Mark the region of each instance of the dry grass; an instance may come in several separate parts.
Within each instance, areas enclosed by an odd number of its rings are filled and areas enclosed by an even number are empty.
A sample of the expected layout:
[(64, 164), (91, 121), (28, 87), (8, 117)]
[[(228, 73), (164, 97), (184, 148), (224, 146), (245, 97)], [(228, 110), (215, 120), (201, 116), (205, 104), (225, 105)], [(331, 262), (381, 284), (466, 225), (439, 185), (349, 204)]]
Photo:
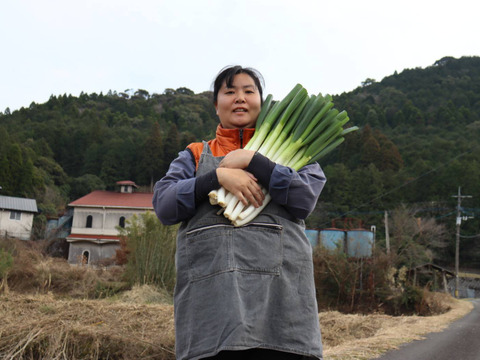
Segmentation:
[[(34, 248), (16, 242), (10, 247), (14, 250), (15, 260), (8, 276), (8, 286), (0, 290), (0, 359), (154, 359), (167, 360), (174, 359), (174, 340), (173, 307), (171, 301), (171, 295), (152, 286), (145, 285), (121, 292), (122, 284), (118, 282), (121, 268), (102, 271), (68, 265), (65, 260), (51, 258)], [(425, 292), (418, 312), (425, 314), (442, 314), (428, 317), (410, 316), (394, 317), (381, 314), (365, 315), (348, 315), (333, 311), (319, 313), (324, 343), (325, 360), (372, 359), (403, 343), (418, 339), (430, 332), (442, 330), (451, 322), (469, 312), (473, 306), (469, 302), (456, 300), (445, 294)]]
[(0, 316), (2, 320), (0, 327), (0, 358), (11, 359), (167, 359), (174, 359), (174, 340), (173, 307), (169, 305), (155, 304), (147, 305), (99, 300), (59, 300), (50, 295), (30, 296), (11, 294), (0, 297)]
[(416, 316), (406, 316), (394, 317), (380, 314), (366, 315), (347, 315), (334, 312), (320, 313), (320, 320), (322, 327), (324, 342), (324, 354), (326, 360), (358, 360), (375, 359), (388, 350), (396, 349), (400, 345), (415, 340), (421, 339), (428, 333), (442, 331), (452, 322), (466, 315), (473, 307), (470, 302), (457, 300), (445, 294), (436, 293), (428, 295), (432, 298), (427, 300), (435, 306), (442, 306), (450, 310), (440, 315), (424, 317)]
[[(59, 359), (174, 359), (174, 339), (173, 306), (169, 304), (155, 303), (164, 301), (164, 295), (153, 288), (143, 285), (114, 299), (94, 300), (71, 300), (57, 299), (52, 294), (40, 295), (20, 295), (12, 292), (7, 295), (0, 296), (0, 358), (13, 359), (36, 359), (40, 358)], [(471, 303), (464, 301), (457, 301), (448, 296), (440, 294), (433, 294), (429, 302), (441, 303), (449, 311), (441, 315), (426, 317), (411, 316), (395, 317), (380, 314), (368, 315), (347, 315), (332, 311), (319, 313), (323, 335), (325, 360), (373, 359), (388, 350), (394, 348), (403, 343), (418, 339), (427, 333), (444, 329), (450, 322), (463, 316), (471, 310)]]
[(98, 298), (110, 296), (116, 292), (127, 288), (127, 283), (120, 281), (123, 269), (119, 267), (111, 267), (107, 269), (94, 269), (90, 267), (69, 265), (65, 259), (50, 257), (43, 252), (38, 243), (12, 240), (8, 242), (0, 238), (0, 247), (9, 248), (14, 255), (13, 267), (9, 270), (5, 284), (7, 288), (17, 293), (28, 294), (42, 294), (51, 293), (69, 298)]
[(150, 285), (137, 286), (132, 287), (132, 290), (124, 292), (118, 296), (118, 299), (123, 302), (137, 304), (166, 304), (173, 305), (173, 298), (166, 290), (160, 289), (154, 286)]
[(472, 273), (465, 273), (459, 272), (459, 276), (463, 278), (473, 278), (478, 279), (480, 278), (480, 274)]

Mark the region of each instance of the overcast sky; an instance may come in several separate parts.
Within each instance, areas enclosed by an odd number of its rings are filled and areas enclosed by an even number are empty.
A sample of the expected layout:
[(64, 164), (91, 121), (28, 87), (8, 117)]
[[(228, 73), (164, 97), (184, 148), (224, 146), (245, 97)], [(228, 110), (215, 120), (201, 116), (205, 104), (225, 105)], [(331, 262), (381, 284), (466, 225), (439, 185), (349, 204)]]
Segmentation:
[(379, 80), (408, 68), (426, 67), (445, 56), (480, 56), (480, 6), (477, 0), (446, 1), (442, 0), (337, 0), (333, 1), (313, 0), (25, 0), (1, 0), (0, 10), (0, 112), (8, 107), (12, 110), (47, 101), (51, 95), (90, 93), (143, 89), (151, 93), (162, 93), (167, 88), (187, 87), (197, 93), (211, 89), (211, 84), (216, 74), (226, 65), (239, 64), (256, 68), (263, 74), (266, 84), (265, 93), (272, 93), (279, 100), (297, 83), (301, 83), (310, 93), (337, 94), (353, 90), (367, 78)]

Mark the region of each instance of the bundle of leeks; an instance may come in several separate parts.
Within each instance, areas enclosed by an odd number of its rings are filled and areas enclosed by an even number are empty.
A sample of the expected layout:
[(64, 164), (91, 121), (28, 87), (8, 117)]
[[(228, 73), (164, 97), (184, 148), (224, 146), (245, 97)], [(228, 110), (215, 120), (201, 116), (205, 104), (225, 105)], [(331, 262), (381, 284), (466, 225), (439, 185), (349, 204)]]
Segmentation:
[[(356, 126), (345, 129), (343, 127), (349, 120), (347, 113), (333, 108), (333, 103), (330, 95), (322, 96), (321, 94), (309, 96), (307, 91), (302, 85), (297, 84), (282, 101), (273, 103), (272, 95), (267, 96), (257, 120), (255, 134), (244, 149), (256, 151), (265, 156), (276, 163), (289, 167), (297, 171), (306, 165), (317, 161), (333, 150), (344, 141), (344, 137), (347, 133), (357, 130)], [(234, 226), (242, 226), (253, 220), (264, 208), (269, 202), (271, 198), (266, 189), (262, 187), (265, 197), (262, 206), (256, 208), (252, 205), (245, 205), (222, 187), (209, 193), (209, 200), (212, 205), (220, 205), (223, 209), (224, 216), (231, 220)]]

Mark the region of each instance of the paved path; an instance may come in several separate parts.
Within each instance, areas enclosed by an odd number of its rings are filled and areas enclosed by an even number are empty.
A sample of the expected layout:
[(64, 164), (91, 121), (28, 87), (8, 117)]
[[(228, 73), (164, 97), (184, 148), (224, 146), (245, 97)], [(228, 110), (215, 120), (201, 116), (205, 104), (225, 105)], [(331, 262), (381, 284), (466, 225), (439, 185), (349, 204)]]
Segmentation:
[(464, 317), (454, 322), (446, 329), (439, 333), (432, 333), (426, 336), (426, 339), (411, 342), (402, 346), (397, 350), (390, 351), (376, 360), (480, 360), (480, 299), (476, 299), (471, 301), (474, 305), (474, 309)]

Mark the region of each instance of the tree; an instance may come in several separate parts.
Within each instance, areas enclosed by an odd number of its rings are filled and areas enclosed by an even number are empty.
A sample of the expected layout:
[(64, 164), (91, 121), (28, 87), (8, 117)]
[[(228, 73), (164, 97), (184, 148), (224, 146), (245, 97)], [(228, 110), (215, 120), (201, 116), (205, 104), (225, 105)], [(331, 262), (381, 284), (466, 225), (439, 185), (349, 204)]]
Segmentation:
[(166, 137), (164, 141), (163, 148), (163, 155), (164, 173), (166, 173), (171, 162), (176, 158), (179, 151), (180, 140), (176, 124), (171, 124)]
[(134, 96), (144, 99), (149, 99), (150, 96), (148, 91), (142, 89), (138, 89), (134, 94)]
[(375, 83), (376, 83), (376, 80), (372, 78), (367, 78), (367, 79), (362, 82), (361, 81), (361, 86), (364, 87), (366, 87)]
[(23, 184), (26, 180), (22, 178), (23, 174), (23, 167), (24, 161), (21, 148), (19, 144), (15, 143), (9, 146), (7, 150), (8, 172), (9, 177), (7, 180), (6, 184), (2, 185), (4, 190), (9, 194), (14, 196), (18, 196), (23, 195), (24, 187), (23, 189)]
[(325, 167), (324, 171), (327, 178), (327, 182), (322, 193), (322, 197), (323, 201), (331, 202), (339, 213), (343, 213), (349, 211), (352, 203), (352, 199), (355, 195), (355, 187), (351, 172), (344, 164), (338, 163)]
[(30, 196), (34, 194), (35, 183), (34, 172), (34, 167), (32, 159), (27, 156), (22, 165), (19, 182), (19, 189), (23, 195)]
[(131, 180), (136, 181), (133, 177), (133, 170), (135, 167), (137, 148), (136, 150), (135, 145), (130, 139), (126, 138), (121, 140), (117, 138), (114, 140), (110, 141), (107, 148), (108, 150), (103, 158), (102, 167), (100, 173), (100, 177), (107, 187), (113, 186), (118, 180)]
[(371, 129), (368, 124), (363, 130), (362, 135), (362, 139), (361, 162), (363, 165), (374, 164), (379, 164), (381, 157), (380, 146), (378, 142), (374, 136)]
[(394, 210), (391, 215), (391, 238), (392, 250), (395, 254), (398, 268), (405, 266), (409, 268), (428, 262), (432, 262), (439, 257), (439, 251), (448, 245), (447, 238), (447, 232), (445, 226), (437, 223), (434, 219), (426, 217), (426, 218), (419, 217), (416, 210), (405, 205), (401, 205)]
[(11, 178), (8, 160), (7, 155), (7, 150), (10, 145), (9, 136), (7, 131), (5, 127), (0, 127), (0, 139), (3, 139), (0, 143), (0, 185), (4, 188)]
[(190, 95), (194, 95), (194, 92), (191, 90), (185, 87), (179, 87), (181, 88), (177, 88), (176, 91), (177, 94)]
[(6, 153), (4, 152), (0, 152), (0, 185), (4, 194), (6, 189), (8, 189), (9, 183), (11, 178), (8, 159)]
[(394, 143), (389, 139), (379, 130), (375, 130), (374, 135), (379, 145), (382, 156), (379, 158), (375, 164), (379, 170), (383, 171), (386, 170), (390, 170), (397, 171), (403, 167), (403, 160), (398, 149)]
[(164, 90), (164, 95), (171, 96), (172, 96), (176, 95), (176, 91), (175, 90), (171, 88), (168, 88)]
[(154, 182), (162, 177), (164, 173), (164, 151), (159, 122), (155, 122), (153, 126), (150, 135), (145, 142), (142, 153), (142, 157), (140, 163), (140, 173), (143, 174), (152, 187)]
[(86, 174), (76, 178), (73, 178), (70, 182), (70, 194), (71, 200), (77, 199), (95, 190), (104, 190), (106, 187), (102, 180), (98, 176), (91, 174)]
[(380, 125), (379, 121), (379, 117), (375, 109), (371, 108), (368, 111), (366, 118), (366, 123), (370, 125), (372, 127), (376, 127)]
[(354, 185), (352, 200), (352, 207), (357, 209), (364, 208), (382, 208), (382, 203), (381, 196), (385, 189), (383, 183), (381, 173), (372, 162), (366, 167), (362, 167), (355, 169), (352, 173), (352, 182)]

